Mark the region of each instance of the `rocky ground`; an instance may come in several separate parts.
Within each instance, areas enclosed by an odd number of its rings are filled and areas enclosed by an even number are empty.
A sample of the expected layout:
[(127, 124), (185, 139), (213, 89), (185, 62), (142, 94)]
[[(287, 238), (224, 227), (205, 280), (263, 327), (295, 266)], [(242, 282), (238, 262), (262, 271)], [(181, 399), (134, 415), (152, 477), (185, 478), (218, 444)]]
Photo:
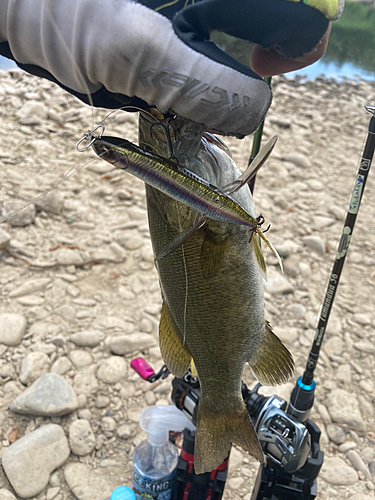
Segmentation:
[[(0, 146), (0, 198), (3, 218), (0, 227), (0, 453), (0, 499), (35, 498), (42, 500), (105, 500), (117, 484), (131, 485), (132, 453), (144, 436), (138, 425), (140, 412), (149, 404), (170, 404), (171, 378), (151, 385), (138, 377), (130, 368), (130, 360), (142, 355), (158, 370), (162, 364), (157, 339), (161, 300), (147, 224), (143, 183), (99, 160), (92, 153), (78, 154), (73, 147), (79, 138), (105, 115), (104, 109), (92, 116), (92, 111), (51, 83), (36, 79), (16, 70), (0, 71), (0, 112), (3, 134)], [(323, 298), (363, 145), (369, 118), (362, 105), (375, 103), (375, 84), (319, 81), (306, 83), (274, 79), (274, 101), (266, 121), (265, 137), (280, 136), (274, 153), (256, 180), (255, 206), (272, 226), (268, 236), (280, 250), (286, 273), (282, 277), (273, 256), (267, 251), (269, 280), (265, 285), (267, 317), (296, 360), (296, 377), (302, 373)], [(374, 175), (370, 175), (316, 374), (316, 404), (312, 416), (322, 430), (321, 444), (326, 460), (318, 482), (319, 499), (374, 499), (375, 455), (374, 403), (375, 297)], [(238, 448), (233, 449), (225, 500), (250, 499), (258, 464)], [(120, 112), (107, 119), (107, 132), (137, 141), (137, 115)], [(241, 140), (228, 139), (234, 158), (242, 169), (246, 165), (252, 140)], [(288, 396), (295, 380), (280, 388), (263, 388), (264, 393)], [(249, 385), (255, 382), (248, 368), (243, 377)]]

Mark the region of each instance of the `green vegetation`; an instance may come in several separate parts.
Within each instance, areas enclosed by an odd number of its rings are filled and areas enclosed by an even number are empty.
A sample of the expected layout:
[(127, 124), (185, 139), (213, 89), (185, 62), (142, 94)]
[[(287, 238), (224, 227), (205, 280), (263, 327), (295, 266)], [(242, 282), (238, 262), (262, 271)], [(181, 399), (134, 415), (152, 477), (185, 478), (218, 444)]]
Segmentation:
[[(347, 2), (342, 16), (339, 21), (333, 23), (332, 31), (327, 51), (322, 62), (333, 62), (339, 65), (349, 62), (362, 69), (375, 74), (375, 9), (369, 7), (362, 3), (356, 2)], [(244, 64), (250, 65), (250, 58), (251, 44), (245, 41), (234, 38), (222, 33), (213, 33), (212, 40), (223, 50)]]
[(367, 71), (375, 73), (375, 9), (372, 9), (361, 3), (353, 2), (347, 2), (343, 15), (338, 22), (334, 23), (330, 40), (326, 54), (324, 58), (326, 62), (332, 61), (341, 64), (347, 62), (351, 62)]

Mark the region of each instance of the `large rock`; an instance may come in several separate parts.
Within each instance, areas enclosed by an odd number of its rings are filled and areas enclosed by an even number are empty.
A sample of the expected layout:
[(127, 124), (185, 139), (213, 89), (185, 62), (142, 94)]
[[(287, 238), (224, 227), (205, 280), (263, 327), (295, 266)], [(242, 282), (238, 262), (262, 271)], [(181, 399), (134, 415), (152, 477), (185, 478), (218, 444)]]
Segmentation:
[(55, 373), (48, 373), (43, 375), (27, 389), (17, 397), (15, 401), (10, 405), (10, 409), (17, 413), (44, 416), (59, 416), (68, 414), (75, 410), (78, 406), (78, 401), (76, 393), (63, 377)]
[(68, 459), (70, 452), (68, 441), (63, 430), (60, 426), (53, 424), (48, 424), (26, 435), (4, 450), (2, 458), (2, 465), (7, 476), (12, 486), (18, 495), (22, 498), (29, 498), (38, 495), (47, 485), (52, 471), (59, 467)]

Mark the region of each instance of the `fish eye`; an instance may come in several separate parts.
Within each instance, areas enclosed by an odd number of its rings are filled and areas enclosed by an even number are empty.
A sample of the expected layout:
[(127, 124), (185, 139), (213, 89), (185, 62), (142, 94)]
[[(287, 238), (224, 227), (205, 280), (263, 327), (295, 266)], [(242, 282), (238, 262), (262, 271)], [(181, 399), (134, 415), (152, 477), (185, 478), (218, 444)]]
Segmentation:
[(216, 197), (215, 202), (218, 203), (220, 202), (220, 198), (218, 197)]

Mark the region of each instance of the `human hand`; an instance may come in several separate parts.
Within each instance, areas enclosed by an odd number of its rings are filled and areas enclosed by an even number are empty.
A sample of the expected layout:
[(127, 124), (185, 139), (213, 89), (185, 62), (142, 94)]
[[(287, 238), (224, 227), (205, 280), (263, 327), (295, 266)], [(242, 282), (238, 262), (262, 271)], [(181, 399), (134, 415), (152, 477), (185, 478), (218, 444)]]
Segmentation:
[[(265, 75), (273, 64), (272, 74), (275, 74), (276, 54), (282, 55), (284, 64), (292, 58), (295, 65), (315, 48), (327, 31), (329, 20), (339, 11), (338, 0), (324, 0), (322, 12), (304, 3), (286, 0), (204, 0), (185, 6), (190, 1), (141, 0), (137, 2), (129, 0), (48, 0), (0, 0), (0, 52), (13, 58), (26, 71), (51, 79), (86, 102), (91, 102), (96, 106), (115, 108), (130, 105), (143, 107), (154, 106), (164, 113), (170, 110), (220, 133), (242, 136), (252, 133), (263, 119), (271, 102), (271, 90), (256, 72)], [(253, 69), (243, 65), (223, 52), (209, 40), (210, 32), (217, 30), (258, 44), (253, 55)]]

